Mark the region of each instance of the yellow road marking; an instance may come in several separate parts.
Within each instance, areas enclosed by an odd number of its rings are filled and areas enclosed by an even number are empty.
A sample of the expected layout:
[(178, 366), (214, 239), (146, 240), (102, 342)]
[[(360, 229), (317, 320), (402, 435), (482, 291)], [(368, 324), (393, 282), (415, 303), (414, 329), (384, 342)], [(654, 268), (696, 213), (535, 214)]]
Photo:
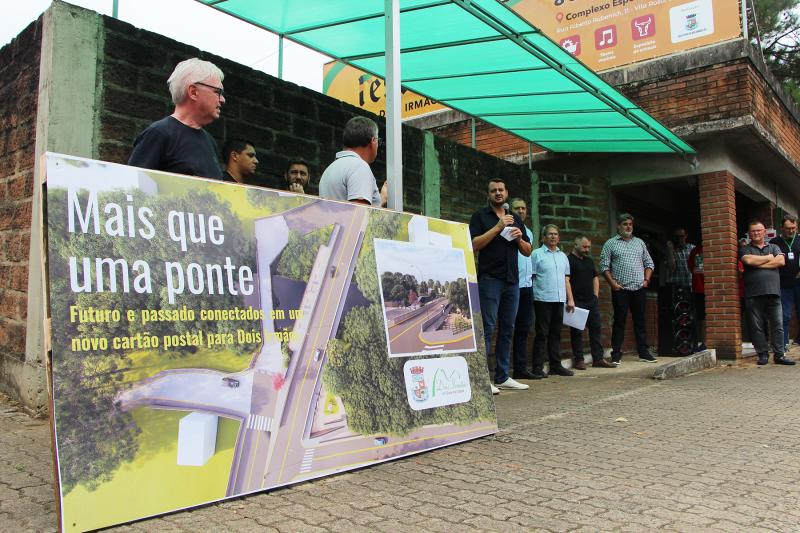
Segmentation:
[[(340, 248), (339, 256), (336, 262), (340, 264), (348, 244), (355, 229), (354, 221), (359, 214), (359, 210), (355, 208), (353, 216), (350, 219), (350, 226)], [(283, 473), (288, 455), (290, 441), (287, 440), (283, 457), (281, 462), (281, 466), (278, 474), (277, 481), (279, 484)], [(305, 369), (305, 372), (296, 397), (299, 399), (302, 395), (303, 389), (311, 362), (310, 360)], [(296, 420), (297, 412), (299, 408), (299, 401), (297, 401), (293, 413), (288, 435), (292, 434)], [(332, 291), (329, 291), (325, 303), (323, 312), (320, 316), (327, 316), (328, 307), (330, 303)], [(312, 345), (316, 345), (320, 334), (320, 329), (318, 328)]]
[(417, 320), (411, 325), (407, 328), (402, 331), (394, 337), (390, 339), (390, 343), (394, 341), (407, 332), (418, 325), (422, 321), (428, 318), (429, 314), (430, 314), (430, 310), (426, 310), (426, 312)]
[(257, 454), (258, 446), (260, 438), (262, 432), (258, 431), (254, 447), (253, 448), (251, 456), (253, 460), (251, 461), (248, 469), (248, 473), (246, 481), (247, 487), (244, 488), (248, 491), (251, 483), (253, 467), (255, 463), (255, 455)]
[(473, 334), (471, 333), (459, 338), (447, 341), (428, 341), (422, 337), (422, 333), (421, 331), (417, 338), (422, 342), (428, 345), (445, 344), (450, 344), (458, 342), (473, 337)]

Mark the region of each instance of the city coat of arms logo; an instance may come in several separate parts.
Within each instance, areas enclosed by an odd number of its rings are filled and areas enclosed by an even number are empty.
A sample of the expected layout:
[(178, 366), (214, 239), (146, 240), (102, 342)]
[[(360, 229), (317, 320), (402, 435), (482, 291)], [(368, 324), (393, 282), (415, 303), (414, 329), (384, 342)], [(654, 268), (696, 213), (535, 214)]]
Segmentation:
[(420, 366), (415, 366), (409, 369), (412, 377), (412, 384), (413, 398), (419, 402), (423, 402), (427, 400), (429, 396), (429, 389), (425, 382), (424, 373), (424, 367)]

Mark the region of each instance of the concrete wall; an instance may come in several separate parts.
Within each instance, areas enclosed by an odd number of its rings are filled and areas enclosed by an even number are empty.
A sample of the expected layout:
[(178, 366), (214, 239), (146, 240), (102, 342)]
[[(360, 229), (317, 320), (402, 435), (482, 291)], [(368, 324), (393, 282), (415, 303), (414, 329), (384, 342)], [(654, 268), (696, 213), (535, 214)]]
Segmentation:
[[(339, 150), (343, 125), (351, 117), (364, 112), (347, 104), (164, 37), (56, 0), (45, 14), (0, 52), (0, 79), (5, 97), (0, 104), (0, 185), (0, 365), (0, 392), (7, 393), (32, 409), (44, 410), (47, 401), (43, 357), (47, 337), (44, 330), (46, 315), (41, 263), (40, 187), (36, 183), (40, 154), (49, 151), (126, 163), (134, 137), (148, 124), (172, 112), (166, 80), (177, 62), (196, 55), (214, 62), (224, 71), (227, 100), (220, 119), (208, 128), (220, 145), (226, 137), (243, 137), (255, 143), (261, 163), (255, 181), (266, 186), (283, 187), (281, 176), (289, 157), (303, 157), (311, 163), (314, 193), (319, 175)], [(500, 159), (405, 125), (403, 132), (405, 210), (463, 222), (486, 201), (485, 178), (503, 176), (513, 193), (532, 198), (531, 176), (527, 167)], [(383, 154), (373, 166), (380, 183), (385, 177)], [(383, 129), (383, 120), (373, 115)]]

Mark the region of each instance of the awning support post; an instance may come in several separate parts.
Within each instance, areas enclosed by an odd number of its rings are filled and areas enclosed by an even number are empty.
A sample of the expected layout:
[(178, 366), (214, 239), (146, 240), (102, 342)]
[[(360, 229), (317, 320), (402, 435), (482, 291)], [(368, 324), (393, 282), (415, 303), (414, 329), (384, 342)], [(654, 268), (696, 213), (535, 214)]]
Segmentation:
[(400, 13), (399, 0), (385, 0), (385, 25), (386, 117), (386, 177), (389, 183), (388, 190), (388, 208), (398, 211), (403, 211), (402, 133), (400, 56)]

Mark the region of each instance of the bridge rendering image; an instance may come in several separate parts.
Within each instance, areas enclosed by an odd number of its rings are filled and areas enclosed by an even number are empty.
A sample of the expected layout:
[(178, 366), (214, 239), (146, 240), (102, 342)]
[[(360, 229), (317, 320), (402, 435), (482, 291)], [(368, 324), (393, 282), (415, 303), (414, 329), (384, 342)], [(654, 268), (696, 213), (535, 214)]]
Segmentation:
[(63, 525), (66, 531), (92, 529), (310, 479), (452, 444), (496, 432), (497, 426), (483, 351), (476, 346), (475, 272), (468, 232), (465, 225), (278, 191), (213, 182), (52, 154), (47, 157), (48, 260), (53, 331), (53, 400)]

